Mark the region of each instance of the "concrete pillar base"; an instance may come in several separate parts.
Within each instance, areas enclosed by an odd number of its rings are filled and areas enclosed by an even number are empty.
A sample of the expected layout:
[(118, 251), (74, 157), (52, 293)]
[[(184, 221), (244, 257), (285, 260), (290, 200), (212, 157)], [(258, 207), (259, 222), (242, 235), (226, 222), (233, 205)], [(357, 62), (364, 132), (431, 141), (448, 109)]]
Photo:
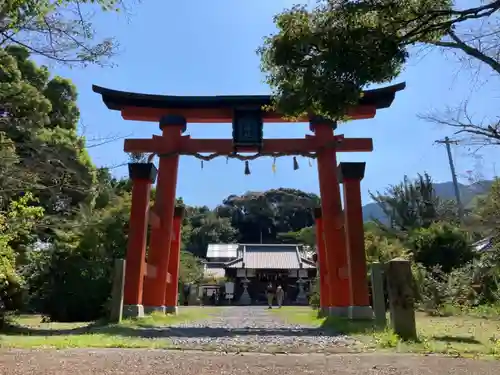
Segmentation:
[(177, 315), (178, 313), (178, 306), (165, 306), (165, 312), (166, 314), (170, 314)]
[(156, 313), (165, 314), (165, 306), (144, 306), (144, 312), (145, 314), (149, 314)]
[(374, 317), (373, 310), (371, 306), (349, 306), (348, 309), (348, 318), (352, 320), (372, 320)]
[(339, 317), (346, 318), (348, 317), (348, 307), (329, 307), (329, 316)]
[(143, 305), (138, 304), (136, 305), (123, 305), (122, 316), (124, 318), (143, 318), (144, 316), (144, 309)]

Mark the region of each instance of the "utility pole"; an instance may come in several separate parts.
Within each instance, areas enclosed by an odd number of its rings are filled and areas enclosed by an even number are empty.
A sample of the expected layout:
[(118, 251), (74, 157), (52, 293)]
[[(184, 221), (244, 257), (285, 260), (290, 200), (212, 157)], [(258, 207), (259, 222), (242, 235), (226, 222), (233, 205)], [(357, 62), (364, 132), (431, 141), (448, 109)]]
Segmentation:
[(447, 136), (444, 140), (437, 140), (436, 143), (445, 144), (449, 161), (450, 170), (452, 175), (452, 180), (458, 209), (459, 219), (462, 220), (464, 216), (464, 211), (460, 196), (460, 192), (456, 174), (454, 163), (451, 150), (451, 144), (458, 144), (458, 142), (450, 140)]

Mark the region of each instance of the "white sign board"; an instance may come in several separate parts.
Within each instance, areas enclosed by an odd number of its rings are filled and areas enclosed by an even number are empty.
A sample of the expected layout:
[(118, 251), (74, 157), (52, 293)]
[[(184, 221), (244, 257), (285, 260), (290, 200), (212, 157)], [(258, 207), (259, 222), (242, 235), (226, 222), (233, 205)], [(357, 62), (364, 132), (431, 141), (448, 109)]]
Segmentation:
[(247, 269), (246, 272), (246, 276), (249, 277), (255, 277), (256, 273), (255, 269)]
[(301, 269), (298, 272), (299, 278), (306, 278), (308, 277), (308, 273), (307, 270)]
[(234, 294), (234, 283), (232, 282), (226, 282), (225, 285), (225, 293), (228, 294)]
[(291, 269), (289, 270), (288, 271), (288, 276), (293, 278), (297, 277), (297, 270)]

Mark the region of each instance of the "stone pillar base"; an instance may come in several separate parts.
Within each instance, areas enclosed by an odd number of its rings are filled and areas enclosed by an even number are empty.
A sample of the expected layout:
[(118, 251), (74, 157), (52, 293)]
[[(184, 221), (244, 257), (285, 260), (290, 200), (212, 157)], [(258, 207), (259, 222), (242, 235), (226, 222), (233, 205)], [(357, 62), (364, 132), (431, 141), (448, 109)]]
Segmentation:
[(346, 318), (348, 317), (348, 307), (329, 307), (329, 316), (339, 317)]
[(143, 305), (137, 304), (139, 305), (123, 305), (122, 316), (124, 318), (143, 318), (144, 316), (144, 309)]
[(166, 314), (170, 314), (177, 315), (178, 313), (178, 306), (165, 306), (165, 312)]
[(144, 306), (144, 313), (147, 314), (158, 313), (165, 314), (165, 306)]
[(348, 318), (352, 320), (372, 320), (374, 317), (373, 310), (371, 306), (349, 306), (348, 311)]

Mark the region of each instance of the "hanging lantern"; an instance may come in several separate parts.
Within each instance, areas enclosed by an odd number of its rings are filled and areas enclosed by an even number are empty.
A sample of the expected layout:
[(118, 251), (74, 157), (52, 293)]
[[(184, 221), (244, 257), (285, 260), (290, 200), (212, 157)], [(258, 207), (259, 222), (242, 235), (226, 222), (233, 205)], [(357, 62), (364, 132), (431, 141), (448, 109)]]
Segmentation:
[(250, 175), (251, 173), (249, 167), (249, 162), (247, 161), (245, 161), (245, 167), (244, 174), (246, 175)]
[(293, 168), (294, 170), (298, 170), (299, 169), (299, 165), (296, 157), (294, 155), (293, 160)]
[(204, 166), (204, 162), (202, 159), (201, 161), (201, 168), (202, 170)]
[(312, 167), (312, 162), (311, 158), (308, 158), (308, 163), (309, 167)]
[(276, 158), (273, 158), (272, 171), (274, 175), (276, 172)]

